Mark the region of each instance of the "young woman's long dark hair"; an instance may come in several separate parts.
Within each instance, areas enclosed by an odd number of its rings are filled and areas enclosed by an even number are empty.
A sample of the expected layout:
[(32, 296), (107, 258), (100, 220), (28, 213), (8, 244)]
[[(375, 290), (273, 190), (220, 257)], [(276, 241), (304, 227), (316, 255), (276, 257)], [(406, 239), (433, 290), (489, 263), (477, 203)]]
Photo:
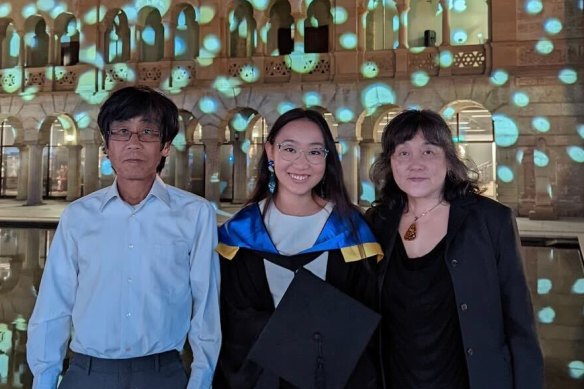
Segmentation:
[(405, 110), (393, 118), (384, 129), (382, 137), (382, 152), (371, 167), (370, 178), (381, 192), (381, 198), (375, 202), (375, 205), (385, 204), (391, 208), (407, 206), (407, 197), (397, 184), (391, 170), (391, 157), (397, 146), (414, 138), (418, 132), (422, 133), (427, 142), (440, 147), (444, 151), (447, 164), (447, 171), (443, 193), (444, 200), (449, 201), (472, 194), (476, 194), (481, 192), (478, 185), (478, 172), (466, 164), (457, 154), (450, 129), (442, 117), (438, 114), (430, 110)]
[[(339, 157), (333, 137), (329, 127), (323, 116), (315, 110), (299, 108), (295, 108), (281, 115), (276, 121), (272, 127), (267, 137), (266, 141), (273, 145), (276, 137), (282, 128), (288, 123), (299, 120), (306, 120), (312, 122), (317, 125), (321, 132), (324, 140), (324, 145), (328, 152), (326, 159), (326, 166), (324, 176), (320, 183), (312, 189), (312, 197), (319, 197), (324, 194), (325, 199), (332, 201), (335, 205), (337, 212), (341, 215), (347, 215), (353, 210), (358, 209), (351, 201), (344, 183), (342, 169)], [(257, 171), (258, 172), (256, 185), (252, 195), (247, 203), (255, 203), (264, 199), (271, 200), (272, 195), (268, 188), (269, 177), (268, 164), (268, 157), (264, 148), (259, 161)], [(275, 195), (278, 189), (278, 185), (276, 185)]]

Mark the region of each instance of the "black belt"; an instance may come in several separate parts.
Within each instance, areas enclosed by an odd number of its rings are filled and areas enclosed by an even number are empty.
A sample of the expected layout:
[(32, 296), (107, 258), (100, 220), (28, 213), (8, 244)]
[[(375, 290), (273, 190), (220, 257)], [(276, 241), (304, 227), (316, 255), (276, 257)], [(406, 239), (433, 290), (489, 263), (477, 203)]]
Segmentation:
[(88, 374), (93, 371), (106, 373), (111, 372), (146, 371), (152, 370), (157, 371), (163, 366), (171, 364), (180, 360), (180, 356), (177, 350), (172, 350), (166, 352), (139, 357), (124, 359), (107, 359), (94, 357), (78, 353), (73, 353), (71, 365), (75, 365), (86, 370)]

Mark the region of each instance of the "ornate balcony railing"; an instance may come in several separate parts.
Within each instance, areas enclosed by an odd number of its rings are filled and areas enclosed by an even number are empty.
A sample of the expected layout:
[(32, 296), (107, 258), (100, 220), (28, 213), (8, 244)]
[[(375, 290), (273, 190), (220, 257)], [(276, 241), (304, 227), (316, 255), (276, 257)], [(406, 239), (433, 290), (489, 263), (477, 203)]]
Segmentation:
[(197, 85), (208, 85), (220, 75), (237, 78), (248, 84), (299, 82), (317, 82), (359, 78), (364, 79), (403, 77), (418, 71), (424, 71), (430, 76), (484, 75), (490, 71), (491, 49), (489, 45), (471, 45), (467, 46), (443, 46), (408, 50), (404, 49), (359, 52), (349, 51), (327, 53), (295, 54), (280, 56), (237, 58), (216, 57), (203, 64), (196, 60), (181, 61), (129, 62), (97, 66), (83, 63), (72, 66), (53, 66), (33, 68), (19, 67), (0, 69), (0, 78), (3, 87), (0, 94), (28, 91), (40, 92), (89, 90), (104, 91), (111, 90), (120, 86), (138, 83), (156, 87), (182, 88)]

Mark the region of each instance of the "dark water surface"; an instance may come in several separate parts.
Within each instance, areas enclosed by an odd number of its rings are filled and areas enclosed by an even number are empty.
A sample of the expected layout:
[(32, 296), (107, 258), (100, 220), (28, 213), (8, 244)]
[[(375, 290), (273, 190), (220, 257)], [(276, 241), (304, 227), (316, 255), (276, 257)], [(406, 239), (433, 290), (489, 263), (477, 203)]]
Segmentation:
[[(531, 289), (540, 340), (543, 348), (546, 366), (546, 389), (584, 389), (584, 273), (583, 258), (576, 239), (533, 239), (523, 238), (523, 252), (529, 285)], [(4, 228), (0, 227), (0, 389), (32, 388), (32, 376), (26, 362), (27, 323), (35, 303), (36, 294), (54, 230), (37, 228)], [(187, 349), (184, 362), (189, 363), (190, 355)]]

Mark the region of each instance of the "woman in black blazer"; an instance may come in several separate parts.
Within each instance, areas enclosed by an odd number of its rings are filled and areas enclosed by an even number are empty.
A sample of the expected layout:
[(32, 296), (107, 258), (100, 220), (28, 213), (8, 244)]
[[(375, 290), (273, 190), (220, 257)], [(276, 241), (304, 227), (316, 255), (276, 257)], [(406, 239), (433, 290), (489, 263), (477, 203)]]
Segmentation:
[(380, 354), (385, 388), (394, 389), (493, 389), (543, 389), (543, 361), (535, 327), (532, 306), (521, 259), (519, 237), (514, 216), (510, 208), (480, 195), (476, 176), (458, 156), (449, 127), (438, 113), (427, 110), (408, 110), (397, 115), (385, 128), (382, 138), (382, 153), (372, 167), (371, 177), (381, 190), (381, 198), (368, 212), (367, 216), (378, 240), (383, 246), (385, 257), (380, 267), (379, 286), (379, 307), (383, 316), (380, 332)]

